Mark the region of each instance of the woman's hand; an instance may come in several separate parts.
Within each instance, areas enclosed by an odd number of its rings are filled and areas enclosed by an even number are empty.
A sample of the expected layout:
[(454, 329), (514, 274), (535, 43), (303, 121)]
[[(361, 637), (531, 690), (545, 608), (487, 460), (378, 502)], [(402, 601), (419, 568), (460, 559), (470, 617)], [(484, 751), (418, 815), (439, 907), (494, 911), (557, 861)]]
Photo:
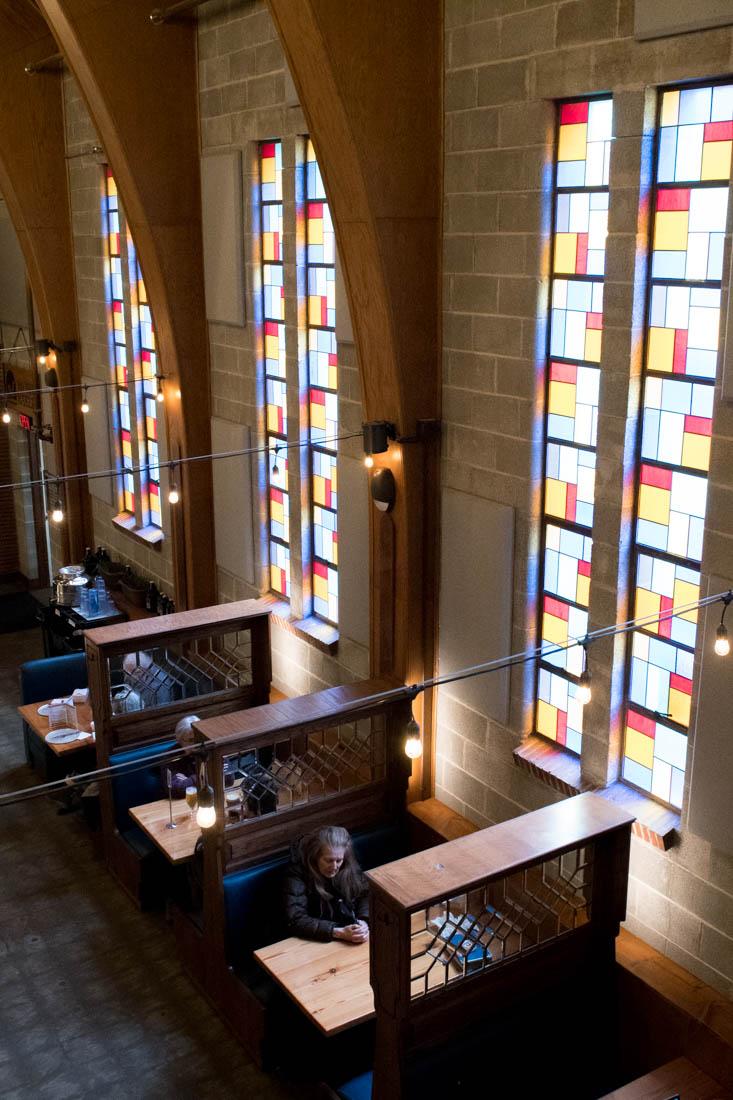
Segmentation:
[(369, 928), (365, 921), (361, 921), (339, 928), (334, 928), (332, 934), (333, 938), (343, 941), (357, 944), (367, 942), (369, 934)]

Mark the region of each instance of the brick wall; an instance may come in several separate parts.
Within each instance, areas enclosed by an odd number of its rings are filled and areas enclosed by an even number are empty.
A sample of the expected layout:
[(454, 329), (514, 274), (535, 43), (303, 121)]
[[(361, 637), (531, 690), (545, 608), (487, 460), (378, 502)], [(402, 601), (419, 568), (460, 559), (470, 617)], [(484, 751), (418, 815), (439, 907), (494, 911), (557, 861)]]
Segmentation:
[[(642, 282), (648, 226), (639, 208), (650, 179), (650, 142), (655, 86), (663, 82), (715, 76), (733, 70), (733, 37), (727, 28), (641, 44), (632, 41), (633, 5), (629, 0), (576, 0), (550, 4), (524, 0), (446, 0), (445, 74), (444, 399), (445, 437), (443, 485), (512, 506), (515, 510), (514, 615), (513, 652), (534, 643), (540, 472), (539, 450), (548, 276), (548, 174), (552, 152), (553, 99), (607, 91), (614, 93), (614, 123), (598, 452), (590, 630), (625, 617), (630, 496), (624, 480), (633, 459), (634, 430), (626, 415), (637, 411), (644, 298)], [(633, 840), (628, 926), (713, 985), (730, 992), (733, 979), (733, 860), (689, 832), (683, 815), (681, 843), (666, 854)], [(506, 726), (461, 704), (446, 691), (439, 700), (438, 795), (479, 823), (502, 820), (559, 798), (555, 791), (512, 765), (512, 751), (531, 728), (531, 675), (519, 672), (512, 678), (510, 720)], [(623, 686), (623, 645), (619, 640), (592, 647), (590, 661), (595, 690), (585, 718), (583, 778), (591, 786), (617, 777), (621, 733), (610, 718)], [(733, 410), (716, 401), (704, 573), (731, 577), (733, 511), (731, 486)]]

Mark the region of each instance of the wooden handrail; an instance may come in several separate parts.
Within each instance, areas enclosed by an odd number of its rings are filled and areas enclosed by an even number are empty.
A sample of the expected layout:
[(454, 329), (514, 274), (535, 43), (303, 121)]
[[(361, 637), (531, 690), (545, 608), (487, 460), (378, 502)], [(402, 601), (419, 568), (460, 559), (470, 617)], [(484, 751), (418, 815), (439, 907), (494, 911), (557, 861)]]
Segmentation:
[(633, 823), (634, 816), (589, 792), (418, 853), (368, 873), (369, 881), (397, 906), (407, 910), (423, 907), (438, 898), (470, 889), (475, 883), (508, 874), (560, 852), (594, 840), (612, 830)]
[(211, 633), (245, 618), (270, 615), (271, 611), (266, 601), (256, 600), (246, 600), (178, 612), (168, 615), (99, 627), (85, 632), (85, 637), (97, 647), (106, 649), (110, 652), (124, 652), (128, 648), (135, 648), (135, 642), (142, 647), (148, 644), (161, 643), (166, 636), (176, 636), (185, 632), (188, 638), (195, 636), (196, 628), (201, 627), (201, 633)]

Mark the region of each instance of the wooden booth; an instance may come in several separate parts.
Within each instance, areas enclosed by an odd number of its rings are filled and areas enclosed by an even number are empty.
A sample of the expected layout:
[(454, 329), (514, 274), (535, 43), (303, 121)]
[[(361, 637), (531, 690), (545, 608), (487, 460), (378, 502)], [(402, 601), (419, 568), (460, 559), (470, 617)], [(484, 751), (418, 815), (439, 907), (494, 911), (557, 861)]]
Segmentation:
[[(613, 1058), (612, 1037), (605, 1029), (596, 1003), (604, 997), (612, 1001), (615, 938), (625, 915), (632, 816), (596, 794), (583, 794), (370, 871), (371, 900), (370, 966), (376, 1016), (374, 1074), (348, 1083), (336, 1095), (387, 1100), (438, 1094), (430, 1088), (471, 1089), (471, 1080), (491, 1082), (493, 1072), (511, 1076), (513, 1095), (535, 1095), (538, 1078), (552, 1095), (596, 1095), (583, 1077), (594, 1051), (582, 1048), (583, 1019), (592, 1016), (598, 1043)], [(555, 1047), (564, 1040), (576, 1051), (572, 1068), (555, 1061), (541, 1049), (543, 1033)], [(594, 1002), (586, 1001), (573, 983), (593, 978)], [(555, 1010), (541, 1019), (536, 1006), (554, 1004)], [(563, 1006), (572, 1005), (568, 1019)]]
[[(270, 694), (271, 666), (268, 605), (256, 600), (230, 603), (112, 625), (85, 632), (85, 644), (90, 696), (96, 728), (97, 767), (114, 764), (126, 767), (109, 782), (100, 783), (100, 801), (105, 854), (111, 870), (136, 901), (143, 905), (160, 894), (160, 875), (153, 870), (160, 861), (143, 822), (130, 819), (130, 808), (163, 800), (161, 764), (146, 764), (147, 759), (178, 748), (174, 733), (177, 722), (187, 714), (204, 718), (267, 703)], [(146, 876), (146, 864), (153, 869)]]
[(364, 868), (377, 866), (407, 852), (405, 813), (410, 764), (404, 752), (404, 733), (412, 711), (406, 690), (394, 680), (379, 679), (347, 685), (237, 713), (222, 714), (196, 724), (195, 732), (206, 751), (208, 780), (214, 791), (217, 823), (203, 834), (202, 908), (175, 914), (176, 937), (185, 966), (261, 1065), (268, 1063), (267, 1009), (272, 1006), (273, 986), (252, 952), (286, 935), (280, 892), (291, 843), (308, 831), (332, 823), (350, 830), (358, 859)]

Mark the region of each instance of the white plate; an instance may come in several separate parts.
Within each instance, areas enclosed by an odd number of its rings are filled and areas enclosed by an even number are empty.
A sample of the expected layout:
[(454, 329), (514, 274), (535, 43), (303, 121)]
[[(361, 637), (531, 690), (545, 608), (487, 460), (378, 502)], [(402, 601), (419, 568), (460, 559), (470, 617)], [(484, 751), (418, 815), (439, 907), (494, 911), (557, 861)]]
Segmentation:
[(72, 696), (62, 699), (58, 702), (44, 704), (38, 707), (38, 714), (45, 717), (49, 716), (49, 710), (51, 706), (72, 705), (73, 701)]
[(78, 729), (62, 728), (51, 732), (46, 736), (46, 741), (53, 744), (63, 744), (78, 739), (79, 733)]

